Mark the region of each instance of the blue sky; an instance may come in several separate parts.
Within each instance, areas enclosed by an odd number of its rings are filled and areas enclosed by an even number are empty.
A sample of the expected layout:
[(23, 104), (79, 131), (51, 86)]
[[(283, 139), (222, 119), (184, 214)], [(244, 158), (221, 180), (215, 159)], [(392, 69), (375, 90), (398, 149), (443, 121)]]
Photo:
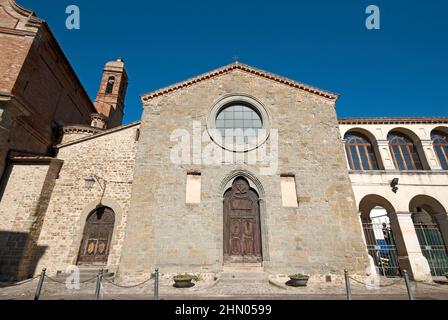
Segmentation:
[[(342, 94), (337, 106), (338, 117), (369, 117), (448, 116), (448, 103), (446, 97), (448, 90), (448, 27), (446, 20), (448, 0), (369, 0), (278, 0), (274, 1), (254, 0), (157, 0), (153, 1), (129, 0), (125, 2), (116, 0), (17, 0), (20, 4), (35, 11), (37, 15), (47, 21), (91, 98), (95, 98), (104, 62), (121, 57), (125, 59), (130, 79), (126, 105), (125, 123), (140, 119), (141, 111), (140, 95), (230, 63), (235, 55), (242, 62), (295, 80)], [(365, 25), (365, 8), (372, 3), (381, 8), (381, 30), (366, 30)], [(71, 4), (79, 6), (81, 14), (81, 30), (65, 29), (65, 8)]]

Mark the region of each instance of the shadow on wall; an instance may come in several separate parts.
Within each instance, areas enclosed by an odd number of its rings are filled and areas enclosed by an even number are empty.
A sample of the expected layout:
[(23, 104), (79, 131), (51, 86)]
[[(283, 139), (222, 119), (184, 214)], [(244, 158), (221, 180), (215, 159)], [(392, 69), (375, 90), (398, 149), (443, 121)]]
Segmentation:
[[(34, 246), (30, 253), (26, 255), (25, 252), (26, 247), (29, 240), (29, 233), (20, 233), (16, 232), (0, 231), (0, 282), (10, 282), (26, 280), (33, 277), (36, 273), (36, 268), (39, 261), (46, 251), (47, 247), (38, 246)], [(0, 288), (8, 285), (0, 285)]]

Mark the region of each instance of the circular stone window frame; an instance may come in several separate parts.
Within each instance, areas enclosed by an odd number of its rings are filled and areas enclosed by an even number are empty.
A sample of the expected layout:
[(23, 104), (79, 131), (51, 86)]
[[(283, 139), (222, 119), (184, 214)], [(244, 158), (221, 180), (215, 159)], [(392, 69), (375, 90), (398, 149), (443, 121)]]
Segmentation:
[[(231, 94), (223, 97), (216, 102), (210, 111), (207, 120), (207, 131), (212, 141), (225, 150), (233, 152), (242, 153), (252, 151), (257, 149), (266, 143), (270, 136), (271, 124), (271, 117), (267, 108), (256, 98), (245, 94)], [(230, 148), (226, 145), (224, 140), (216, 126), (217, 115), (226, 108), (232, 105), (236, 105), (237, 104), (242, 104), (252, 108), (259, 114), (262, 122), (262, 136), (257, 136), (257, 142), (255, 146), (249, 144), (233, 145), (234, 148)], [(222, 144), (218, 142), (222, 140)]]

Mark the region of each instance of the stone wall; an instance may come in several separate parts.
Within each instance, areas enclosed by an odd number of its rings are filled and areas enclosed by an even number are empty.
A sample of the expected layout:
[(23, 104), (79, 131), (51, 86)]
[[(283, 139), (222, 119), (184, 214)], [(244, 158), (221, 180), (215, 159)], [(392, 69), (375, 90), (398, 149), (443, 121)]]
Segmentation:
[(2, 219), (0, 226), (0, 278), (5, 280), (18, 279), (23, 279), (34, 275), (35, 264), (45, 249), (36, 245), (51, 195), (54, 187), (54, 183), (63, 162), (54, 159), (38, 158), (15, 159), (8, 173), (6, 187), (3, 192), (0, 204), (0, 215)]
[[(86, 219), (100, 202), (115, 211), (116, 221), (107, 268), (112, 272), (117, 270), (121, 252), (130, 199), (135, 159), (135, 153), (138, 124), (132, 124), (122, 128), (111, 130), (101, 134), (62, 145), (59, 149), (58, 158), (64, 160), (64, 165), (56, 182), (52, 198), (47, 211), (40, 238), (37, 245), (48, 248), (39, 262), (37, 270), (46, 267), (51, 275), (60, 271), (64, 272), (69, 265), (76, 265)], [(84, 178), (95, 175), (107, 180), (104, 195), (101, 187), (98, 182), (91, 188), (86, 187)]]
[[(156, 265), (164, 272), (196, 272), (223, 271), (223, 191), (221, 184), (235, 169), (252, 175), (264, 190), (263, 199), (264, 205), (261, 211), (264, 264), (265, 270), (275, 273), (302, 272), (317, 274), (341, 273), (345, 267), (356, 273), (362, 273), (366, 266), (367, 256), (354, 198), (350, 183), (333, 101), (272, 80), (265, 79), (239, 70), (234, 70), (154, 98), (145, 102), (141, 128), (141, 138), (138, 149), (131, 205), (131, 215), (128, 221), (124, 251), (120, 266), (120, 275), (124, 278), (145, 278)], [(200, 121), (205, 131), (209, 111), (216, 102), (225, 95), (234, 93), (245, 94), (255, 97), (267, 108), (272, 118), (272, 129), (279, 129), (279, 170), (273, 175), (261, 176), (258, 171), (267, 164), (260, 161), (257, 165), (237, 164), (223, 164), (219, 166), (193, 165), (175, 165), (170, 160), (170, 153), (176, 142), (170, 142), (170, 134), (177, 129), (185, 129), (192, 133), (193, 121)], [(295, 175), (299, 208), (282, 208), (281, 187), (281, 174)], [(186, 175), (191, 172), (200, 172), (202, 176), (202, 203), (188, 206), (185, 202)]]

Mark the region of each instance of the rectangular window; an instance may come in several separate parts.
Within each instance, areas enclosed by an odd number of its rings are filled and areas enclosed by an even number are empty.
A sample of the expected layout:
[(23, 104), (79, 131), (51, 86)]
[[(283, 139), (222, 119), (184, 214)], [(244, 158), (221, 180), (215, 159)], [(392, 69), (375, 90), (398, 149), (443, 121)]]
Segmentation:
[(350, 149), (347, 145), (346, 148), (346, 152), (349, 164), (351, 170), (354, 170), (354, 167), (351, 155)]
[(372, 166), (371, 170), (378, 170), (378, 165), (376, 159), (376, 157), (371, 147), (368, 147), (368, 151)]
[[(437, 153), (442, 169), (447, 170), (448, 170), (448, 165), (446, 160), (445, 157), (442, 147), (437, 147), (436, 149)], [(445, 147), (445, 150), (447, 156), (448, 154), (448, 147)]]
[(295, 178), (294, 176), (282, 176), (281, 179), (281, 183), (282, 203), (283, 207), (296, 208), (298, 208), (298, 203), (296, 187)]
[(395, 145), (394, 147), (393, 145), (393, 151), (397, 166), (399, 170), (406, 170), (406, 168), (404, 166), (401, 154), (399, 147), (400, 146)]
[(357, 151), (357, 147), (356, 146), (352, 146), (351, 149), (351, 153), (353, 158), (354, 166), (354, 170), (361, 170), (359, 159)]
[(410, 152), (411, 150), (412, 159), (414, 162), (414, 170), (423, 170), (423, 167), (416, 149), (415, 146), (409, 146)]
[(401, 148), (403, 155), (404, 159), (406, 163), (407, 170), (413, 170), (415, 169), (413, 163), (411, 159), (411, 155), (408, 151), (408, 148), (406, 146), (402, 146)]
[(199, 173), (190, 173), (187, 175), (186, 194), (186, 203), (189, 204), (197, 204), (201, 203), (201, 174)]
[(360, 155), (362, 162), (363, 168), (361, 169), (365, 170), (369, 170), (370, 168), (368, 160), (368, 155), (366, 154), (364, 146), (360, 146), (359, 149)]

